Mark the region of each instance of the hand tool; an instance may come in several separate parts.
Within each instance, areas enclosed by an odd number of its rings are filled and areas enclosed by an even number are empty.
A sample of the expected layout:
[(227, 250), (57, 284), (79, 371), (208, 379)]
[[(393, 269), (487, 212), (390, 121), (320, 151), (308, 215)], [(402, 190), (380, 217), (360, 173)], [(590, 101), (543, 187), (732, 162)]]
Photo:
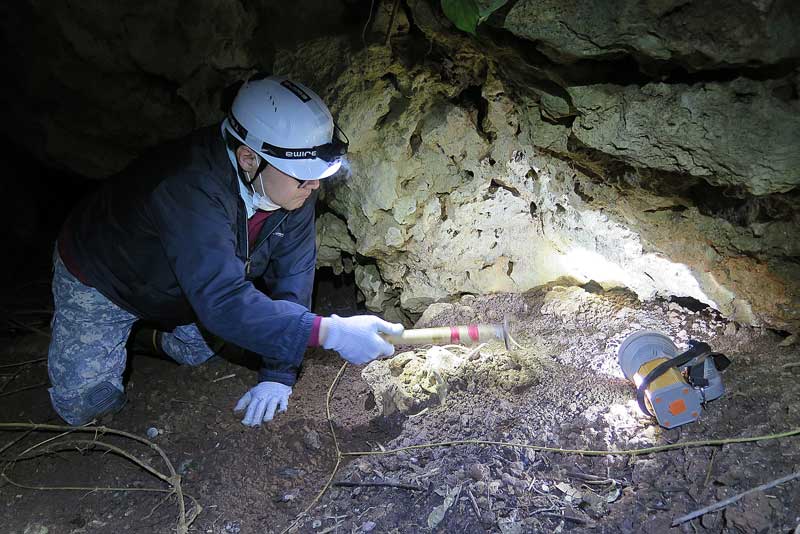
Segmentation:
[(457, 344), (468, 345), (482, 343), (495, 339), (501, 340), (505, 343), (506, 350), (510, 350), (511, 343), (515, 343), (509, 334), (508, 320), (504, 319), (502, 324), (476, 324), (442, 327), (407, 329), (399, 336), (380, 334), (389, 342), (396, 345), (421, 345), (432, 344), (436, 345)]

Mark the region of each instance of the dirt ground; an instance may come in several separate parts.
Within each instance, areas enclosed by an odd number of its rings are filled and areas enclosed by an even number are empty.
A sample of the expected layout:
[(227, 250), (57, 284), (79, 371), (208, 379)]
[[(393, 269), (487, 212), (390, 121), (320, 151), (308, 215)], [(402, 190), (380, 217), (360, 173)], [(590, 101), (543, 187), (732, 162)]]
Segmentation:
[[(732, 325), (711, 310), (666, 300), (639, 304), (628, 292), (552, 287), (524, 295), (466, 296), (454, 305), (435, 305), (421, 319), (423, 325), (497, 321), (513, 315), (513, 333), (523, 348), (507, 352), (498, 344), (487, 344), (445, 375), (446, 395), (427, 397), (407, 413), (389, 412), (379, 390), (362, 377), (362, 369), (348, 367), (332, 397), (331, 411), (342, 451), (379, 451), (448, 440), (478, 439), (576, 449), (631, 449), (694, 440), (763, 435), (800, 427), (800, 348), (782, 345), (783, 335), (761, 329)], [(800, 532), (800, 479), (748, 496), (723, 510), (671, 529), (674, 518), (800, 469), (800, 436), (747, 444), (674, 450), (636, 458), (608, 455), (591, 457), (512, 448), (472, 445), (418, 449), (377, 456), (345, 457), (333, 485), (292, 531), (305, 533), (426, 533), (427, 532), (527, 534), (528, 532)], [(197, 499), (204, 509), (191, 526), (194, 533), (282, 533), (325, 485), (337, 458), (325, 413), (326, 390), (342, 364), (336, 355), (315, 349), (308, 352), (303, 374), (291, 397), (289, 409), (272, 423), (250, 430), (240, 424), (232, 408), (239, 396), (255, 383), (256, 373), (235, 349), (226, 351), (225, 358), (196, 368), (182, 367), (169, 362), (133, 355), (127, 388), (130, 401), (106, 426), (145, 437), (149, 431), (182, 476), (182, 490)], [(132, 463), (106, 451), (72, 449), (9, 464), (31, 446), (55, 435), (44, 432), (0, 431), (0, 453), (8, 480), (27, 486), (87, 486), (116, 488), (108, 491), (25, 489), (0, 479), (0, 524), (8, 534), (131, 532), (132, 533), (174, 532), (177, 520), (176, 498), (129, 488), (166, 488), (168, 486)], [(707, 341), (716, 350), (726, 353), (734, 363), (723, 375), (726, 393), (705, 407), (699, 421), (667, 432), (638, 413), (633, 390), (616, 365), (616, 349), (628, 333), (651, 327), (669, 335), (681, 348), (691, 338)], [(0, 369), (0, 421), (61, 424), (48, 404), (46, 367), (41, 362)], [(47, 337), (31, 332), (31, 328), (47, 329), (47, 309), (28, 310), (27, 316), (20, 307), (5, 330), (0, 366), (45, 357)], [(165, 468), (153, 450), (126, 439), (99, 436), (163, 472)], [(388, 369), (389, 362), (374, 362), (363, 375), (369, 379)], [(323, 308), (346, 312), (347, 304), (326, 302)]]

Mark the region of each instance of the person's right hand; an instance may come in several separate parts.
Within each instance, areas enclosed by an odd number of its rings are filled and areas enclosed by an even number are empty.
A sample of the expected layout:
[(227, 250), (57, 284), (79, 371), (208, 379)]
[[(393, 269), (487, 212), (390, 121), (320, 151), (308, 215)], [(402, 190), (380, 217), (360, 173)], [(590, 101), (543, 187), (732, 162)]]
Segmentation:
[(324, 348), (337, 351), (348, 362), (358, 365), (363, 365), (381, 356), (391, 356), (394, 352), (394, 346), (380, 336), (378, 332), (393, 335), (401, 335), (405, 328), (399, 323), (390, 323), (374, 316), (368, 315), (361, 315), (344, 318), (334, 315), (322, 319), (321, 335), (324, 331), (324, 338), (321, 343)]

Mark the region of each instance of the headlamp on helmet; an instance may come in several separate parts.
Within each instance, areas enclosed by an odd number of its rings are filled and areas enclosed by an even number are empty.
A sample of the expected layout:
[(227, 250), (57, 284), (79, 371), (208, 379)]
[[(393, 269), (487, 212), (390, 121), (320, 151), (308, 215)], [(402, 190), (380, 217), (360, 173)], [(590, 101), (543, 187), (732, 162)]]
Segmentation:
[(232, 135), (262, 156), (265, 161), (286, 174), (300, 180), (314, 180), (330, 176), (338, 170), (349, 147), (349, 139), (334, 121), (326, 105), (313, 91), (299, 83), (293, 82), (281, 76), (260, 76), (251, 79), (240, 88), (224, 126)]
[[(347, 154), (349, 144), (349, 140), (337, 124), (334, 123), (334, 135), (331, 142), (308, 148), (286, 148), (273, 145), (266, 142), (262, 142), (261, 151), (264, 153), (276, 158), (289, 160), (308, 159), (321, 159), (329, 163), (335, 162)], [(236, 118), (230, 117), (232, 123)]]

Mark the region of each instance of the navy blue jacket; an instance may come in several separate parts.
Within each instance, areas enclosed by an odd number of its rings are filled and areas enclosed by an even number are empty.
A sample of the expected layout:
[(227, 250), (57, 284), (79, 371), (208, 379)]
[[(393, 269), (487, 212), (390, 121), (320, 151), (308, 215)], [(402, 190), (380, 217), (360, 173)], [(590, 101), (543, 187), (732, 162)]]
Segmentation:
[[(75, 208), (62, 230), (59, 246), (75, 262), (82, 278), (117, 305), (140, 318), (170, 326), (198, 322), (218, 337), (263, 356), (259, 379), (294, 385), (315, 317), (309, 312), (316, 260), (314, 195), (301, 207), (292, 211), (278, 210), (266, 220), (253, 249), (248, 255), (246, 210), (239, 193), (238, 179), (229, 159), (218, 125), (201, 130), (144, 156)], [(252, 282), (263, 278), (267, 295), (256, 288)]]

